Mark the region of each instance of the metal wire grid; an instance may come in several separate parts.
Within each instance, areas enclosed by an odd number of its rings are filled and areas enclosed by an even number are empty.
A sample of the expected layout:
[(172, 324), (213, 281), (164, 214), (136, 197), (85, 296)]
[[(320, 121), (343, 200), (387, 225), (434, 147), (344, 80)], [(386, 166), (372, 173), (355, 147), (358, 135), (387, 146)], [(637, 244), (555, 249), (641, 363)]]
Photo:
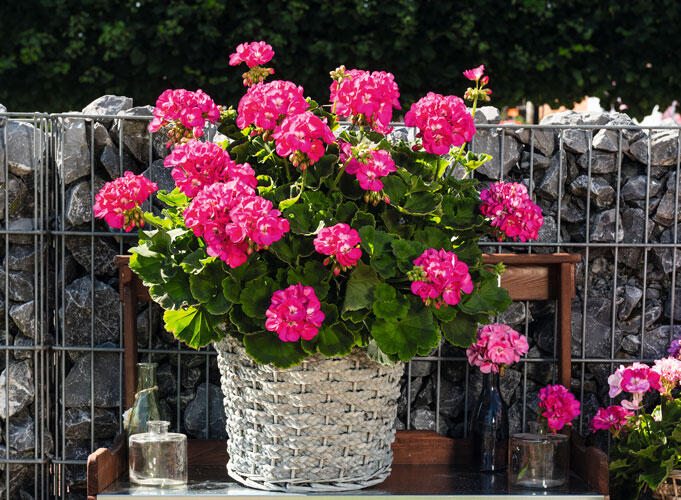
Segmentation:
[[(642, 340), (645, 333), (645, 316), (648, 264), (648, 252), (656, 247), (673, 249), (672, 291), (675, 290), (678, 241), (678, 222), (675, 217), (672, 243), (648, 242), (648, 231), (652, 132), (661, 129), (678, 130), (677, 145), (681, 145), (681, 130), (675, 127), (644, 127), (593, 125), (521, 126), (530, 130), (529, 191), (534, 193), (534, 136), (536, 130), (557, 129), (559, 133), (558, 153), (561, 159), (555, 241), (536, 243), (483, 242), (488, 251), (532, 252), (539, 248), (551, 251), (578, 251), (584, 253), (582, 303), (581, 354), (573, 358), (574, 371), (580, 383), (579, 398), (584, 399), (585, 368), (587, 364), (607, 364), (611, 370), (621, 359), (615, 357), (615, 343), (618, 253), (622, 249), (640, 248), (642, 252), (643, 307), (640, 329)], [(34, 497), (73, 496), (66, 479), (67, 466), (84, 470), (85, 457), (68, 458), (64, 426), (65, 413), (64, 390), (68, 352), (89, 356), (90, 384), (90, 420), (89, 451), (96, 449), (94, 395), (96, 378), (112, 376), (94, 372), (94, 359), (97, 352), (118, 354), (119, 415), (123, 411), (122, 390), (123, 386), (122, 355), (124, 347), (120, 319), (118, 347), (95, 346), (95, 316), (90, 317), (90, 345), (81, 346), (67, 345), (64, 317), (59, 317), (57, 310), (64, 307), (65, 295), (66, 239), (72, 237), (87, 237), (90, 242), (90, 259), (89, 280), (95, 281), (94, 258), (96, 238), (117, 238), (119, 252), (124, 254), (136, 235), (99, 229), (92, 217), (89, 229), (69, 227), (65, 221), (66, 185), (54, 165), (59, 157), (63, 165), (65, 119), (83, 119), (91, 123), (105, 119), (118, 121), (118, 144), (122, 145), (125, 127), (135, 121), (149, 120), (145, 117), (63, 114), (55, 115), (2, 113), (7, 119), (29, 121), (48, 137), (44, 151), (34, 144), (33, 158), (40, 158), (37, 181), (33, 186), (35, 199), (34, 213), (35, 229), (28, 231), (15, 231), (8, 227), (8, 187), (5, 183), (5, 253), (9, 252), (9, 236), (14, 235), (31, 235), (36, 249), (34, 283), (36, 294), (36, 313), (42, 320), (36, 322), (35, 346), (14, 346), (9, 341), (9, 328), (5, 336), (5, 367), (9, 362), (9, 354), (23, 350), (33, 351), (33, 372), (36, 396), (33, 415), (36, 423), (34, 456), (30, 458), (12, 458), (7, 448), (0, 455), (0, 464), (32, 466), (34, 475)], [(587, 130), (589, 134), (587, 177), (590, 187), (594, 129), (612, 129), (618, 133), (616, 204), (616, 231), (620, 223), (620, 189), (622, 180), (623, 132), (627, 130), (644, 130), (648, 132), (648, 149), (645, 235), (643, 243), (609, 242), (590, 242), (590, 188), (586, 191), (585, 241), (574, 242), (560, 241), (563, 194), (564, 130)], [(586, 356), (586, 316), (589, 297), (589, 271), (590, 253), (593, 248), (613, 250), (611, 337), (609, 357), (597, 358)], [(197, 351), (186, 349), (178, 342), (174, 350), (154, 347), (154, 335), (150, 333), (147, 346), (140, 349), (141, 356), (152, 360), (156, 356), (174, 356), (176, 363), (176, 386), (175, 419), (179, 430), (183, 409), (181, 399), (182, 359), (188, 356), (203, 356), (206, 383), (210, 373), (212, 349)], [(465, 363), (464, 434), (468, 426), (468, 412), (475, 396), (468, 391), (471, 372), (463, 355), (444, 355), (440, 348), (432, 355), (412, 362), (435, 362), (436, 428), (440, 429), (440, 396), (443, 362)], [(531, 363), (547, 363), (555, 368), (557, 323), (554, 319), (554, 353), (549, 357), (522, 359), (522, 426), (526, 427), (528, 400), (528, 368)], [(512, 125), (480, 124), (478, 129), (498, 133), (500, 159), (504, 157), (506, 134), (521, 127)], [(90, 197), (94, 199), (95, 181), (94, 130), (90, 127), (88, 137), (90, 156)], [(210, 413), (209, 394), (206, 390), (205, 434), (210, 437)], [(677, 154), (675, 208), (678, 213), (678, 179), (680, 162)], [(10, 498), (10, 474), (5, 474), (5, 497)], [(50, 430), (55, 439), (54, 458), (49, 453)], [(124, 162), (122, 146), (118, 151), (118, 159), (121, 175)], [(406, 427), (411, 427), (411, 402), (408, 401)], [(412, 363), (407, 369), (407, 385), (412, 383)], [(529, 334), (529, 314), (525, 314), (524, 333)], [(152, 162), (152, 138), (150, 134), (148, 167)], [(4, 174), (8, 178), (8, 155), (4, 155)], [(578, 428), (584, 432), (586, 422), (581, 417)], [(5, 423), (5, 436), (9, 435), (10, 418)], [(49, 260), (41, 252), (49, 247), (51, 251)], [(3, 145), (7, 145), (7, 126), (3, 132)], [(152, 310), (148, 309), (150, 330), (152, 324)], [(92, 288), (91, 307), (95, 305), (94, 288)], [(5, 324), (8, 324), (8, 307), (5, 307)], [(674, 327), (674, 314), (670, 314), (670, 326)], [(673, 312), (675, 296), (672, 292), (671, 307)], [(500, 160), (500, 178), (503, 178), (503, 166)], [(638, 358), (643, 359), (643, 341)], [(3, 285), (7, 296), (8, 282)], [(9, 273), (5, 260), (5, 274)], [(54, 331), (54, 342), (49, 336)]]

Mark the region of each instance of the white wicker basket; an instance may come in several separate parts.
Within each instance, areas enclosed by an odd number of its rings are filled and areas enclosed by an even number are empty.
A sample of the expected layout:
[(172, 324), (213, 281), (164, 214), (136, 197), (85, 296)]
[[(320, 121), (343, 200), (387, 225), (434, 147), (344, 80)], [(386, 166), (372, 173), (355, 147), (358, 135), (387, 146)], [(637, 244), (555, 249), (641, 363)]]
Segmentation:
[(390, 473), (392, 461), (391, 445), (394, 439), (399, 383), (404, 368), (402, 363), (390, 368), (374, 363), (359, 350), (344, 358), (327, 359), (319, 355), (310, 358), (298, 366), (285, 370), (258, 364), (248, 357), (240, 344), (229, 336), (216, 344), (226, 414), (229, 462), (227, 468), (230, 476), (246, 486), (266, 490), (295, 492), (338, 491), (364, 488), (382, 482)]

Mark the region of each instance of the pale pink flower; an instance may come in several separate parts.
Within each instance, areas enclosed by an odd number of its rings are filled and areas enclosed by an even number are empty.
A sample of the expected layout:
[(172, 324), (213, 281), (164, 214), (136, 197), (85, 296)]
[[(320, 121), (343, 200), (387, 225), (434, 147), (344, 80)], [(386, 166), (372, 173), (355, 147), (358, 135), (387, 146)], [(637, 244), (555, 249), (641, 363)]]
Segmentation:
[(678, 386), (681, 381), (681, 360), (673, 357), (669, 357), (667, 358), (659, 359), (655, 361), (652, 371), (658, 374), (661, 388), (660, 393), (667, 395), (671, 395), (671, 391)]
[(272, 297), (270, 306), (266, 312), (266, 328), (270, 331), (276, 332), (281, 340), (285, 342), (294, 342), (300, 339), (310, 340), (316, 336), (321, 325), (325, 318), (324, 313), (320, 310), (321, 306), (313, 288), (299, 283), (282, 290), (275, 291)]
[(142, 227), (144, 223), (143, 215), (139, 206), (147, 200), (150, 195), (158, 189), (157, 185), (142, 175), (135, 175), (127, 170), (123, 176), (105, 184), (95, 197), (94, 210), (95, 217), (102, 218), (113, 228), (124, 228), (126, 232), (130, 232), (134, 226)]
[(476, 81), (480, 79), (481, 78), (483, 74), (485, 69), (484, 65), (483, 65), (478, 66), (478, 67), (464, 71), (463, 74), (466, 78), (472, 81)]
[(503, 367), (516, 363), (528, 352), (529, 346), (526, 337), (504, 324), (492, 324), (482, 326), (477, 332), (475, 342), (465, 351), (470, 365), (478, 367), (482, 373), (500, 373)]

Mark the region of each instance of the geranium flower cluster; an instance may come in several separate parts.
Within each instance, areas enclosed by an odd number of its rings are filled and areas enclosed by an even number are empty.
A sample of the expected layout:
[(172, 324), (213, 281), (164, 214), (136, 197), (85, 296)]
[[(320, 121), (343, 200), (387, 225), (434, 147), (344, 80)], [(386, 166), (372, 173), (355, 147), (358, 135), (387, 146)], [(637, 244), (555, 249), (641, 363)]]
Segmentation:
[(238, 106), (237, 126), (242, 129), (252, 125), (256, 126), (255, 134), (264, 131), (273, 131), (284, 117), (301, 113), (307, 110), (308, 104), (303, 94), (303, 88), (291, 82), (278, 80), (265, 84), (259, 83), (249, 88), (247, 92), (241, 99)]
[(196, 237), (203, 237), (206, 243), (208, 255), (220, 258), (233, 269), (246, 262), (248, 254), (266, 247), (282, 238), (289, 229), (289, 221), (280, 216), (280, 212), (272, 207), (271, 202), (254, 194), (255, 190), (250, 185), (218, 182), (207, 187), (200, 191), (184, 211), (185, 225), (193, 230)]
[(270, 306), (266, 312), (266, 327), (269, 331), (276, 332), (281, 340), (285, 342), (294, 342), (300, 339), (310, 340), (316, 336), (326, 315), (321, 311), (321, 305), (312, 287), (298, 283), (283, 290), (275, 291), (272, 297)]
[(170, 155), (165, 158), (164, 166), (173, 169), (171, 174), (177, 187), (186, 195), (191, 198), (195, 196), (205, 187), (218, 182), (227, 182), (236, 183), (255, 188), (257, 184), (254, 170), (247, 164), (236, 164), (221, 147), (213, 143), (202, 142), (193, 139), (175, 147)]
[(230, 55), (229, 64), (233, 66), (245, 62), (250, 69), (242, 75), (244, 86), (250, 86), (259, 83), (265, 80), (269, 75), (274, 74), (274, 69), (270, 68), (260, 67), (270, 61), (274, 55), (274, 51), (270, 45), (263, 41), (257, 42), (243, 43), (236, 47), (235, 52)]
[(464, 95), (464, 99), (473, 101), (477, 101), (479, 99), (485, 101), (489, 101), (492, 90), (484, 88), (489, 82), (489, 76), (483, 76), (485, 68), (483, 64), (478, 67), (464, 71), (463, 75), (468, 79), (475, 82), (475, 87), (467, 89)]
[(147, 128), (151, 132), (156, 132), (162, 127), (167, 127), (170, 138), (167, 147), (174, 143), (179, 143), (192, 137), (202, 137), (206, 122), (215, 123), (220, 117), (220, 109), (210, 97), (200, 89), (194, 92), (183, 89), (167, 89), (158, 97), (153, 113), (154, 117)]
[(331, 144), (335, 141), (335, 136), (324, 120), (321, 119), (308, 110), (299, 114), (287, 116), (271, 136), (275, 139), (277, 154), (283, 157), (288, 157), (294, 166), (304, 170), (322, 157), (325, 149), (324, 143)]
[(416, 127), (420, 130), (415, 136), (422, 139), (423, 148), (430, 153), (440, 155), (449, 153), (452, 147), (460, 146), (470, 141), (476, 132), (474, 120), (469, 113), (463, 100), (456, 96), (445, 96), (431, 92), (413, 104), (405, 116), (405, 126)]
[(125, 228), (125, 232), (130, 232), (134, 226), (142, 227), (144, 223), (144, 215), (140, 207), (159, 186), (142, 175), (134, 175), (131, 171), (126, 171), (124, 176), (106, 183), (100, 191), (95, 195), (94, 212), (95, 217), (102, 218), (113, 228)]
[(333, 111), (340, 116), (349, 117), (361, 125), (368, 125), (376, 131), (383, 134), (389, 133), (393, 128), (388, 125), (392, 119), (392, 109), (401, 109), (398, 99), (400, 95), (398, 87), (391, 73), (379, 71), (371, 72), (353, 69), (346, 72), (344, 66), (331, 73), (334, 80), (330, 87), (330, 100), (333, 104)]
[(573, 395), (562, 385), (549, 385), (539, 390), (539, 408), (544, 411), (540, 411), (540, 419), (545, 420), (548, 428), (554, 433), (562, 429), (567, 425), (571, 425), (572, 420), (580, 414), (580, 404)]
[(347, 163), (345, 172), (349, 174), (355, 175), (362, 189), (375, 192), (379, 192), (383, 190), (384, 185), (380, 179), (389, 174), (396, 171), (395, 163), (390, 155), (387, 151), (379, 149), (371, 149), (363, 150), (359, 147), (354, 147), (348, 143), (341, 143), (341, 150), (340, 159), (343, 164)]
[(474, 290), (473, 283), (466, 264), (458, 260), (454, 252), (448, 252), (443, 249), (437, 250), (432, 248), (424, 251), (422, 255), (413, 261), (415, 268), (408, 273), (411, 280), (411, 291), (422, 298), (423, 302), (427, 305), (433, 305), (438, 309), (444, 305), (456, 305), (461, 300), (461, 292), (470, 293)]
[(681, 381), (681, 361), (680, 359), (672, 357), (665, 358), (656, 360), (651, 370), (659, 375), (660, 394), (671, 398), (671, 391), (678, 386)]
[(543, 223), (542, 209), (530, 199), (527, 189), (522, 183), (505, 183), (500, 181), (490, 185), (489, 189), (482, 190), (480, 196), (482, 203), (480, 207), (481, 213), (485, 216), (492, 219), (491, 226), (496, 228), (498, 240), (502, 241), (504, 233), (510, 239), (525, 241), (532, 239), (537, 239), (539, 230)]
[(649, 366), (638, 362), (636, 362), (629, 366), (621, 365), (613, 374), (608, 377), (609, 391), (609, 395), (612, 399), (624, 391), (632, 394), (632, 400), (622, 400), (622, 406), (630, 410), (635, 410), (639, 408), (644, 394), (649, 391), (654, 390), (660, 391), (662, 387), (660, 384), (660, 374), (652, 370)]
[(504, 324), (492, 324), (482, 326), (477, 333), (475, 342), (467, 348), (466, 354), (470, 365), (478, 367), (482, 373), (502, 373), (505, 367), (519, 361), (521, 357), (528, 353), (529, 346), (526, 337)]
[(634, 412), (618, 405), (613, 405), (606, 408), (599, 408), (596, 413), (591, 422), (591, 428), (593, 432), (600, 430), (608, 430), (612, 432), (616, 435), (625, 427), (629, 421), (629, 417), (633, 416)]
[(357, 231), (352, 229), (348, 224), (340, 223), (333, 226), (321, 228), (314, 240), (314, 247), (317, 252), (329, 256), (324, 261), (324, 265), (333, 264), (333, 272), (337, 275), (341, 272), (355, 266), (362, 255), (362, 251), (359, 247), (361, 240)]

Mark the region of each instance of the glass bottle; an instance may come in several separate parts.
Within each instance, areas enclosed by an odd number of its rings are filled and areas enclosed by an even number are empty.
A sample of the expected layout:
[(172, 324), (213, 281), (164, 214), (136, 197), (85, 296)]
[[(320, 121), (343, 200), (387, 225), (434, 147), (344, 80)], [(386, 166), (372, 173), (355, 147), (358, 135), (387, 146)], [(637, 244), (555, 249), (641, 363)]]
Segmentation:
[(161, 420), (161, 414), (159, 400), (159, 393), (156, 378), (156, 373), (157, 363), (138, 363), (137, 368), (138, 372), (137, 391), (135, 395), (135, 400), (128, 416), (126, 429), (129, 436), (147, 431), (147, 422), (153, 420)]
[(510, 462), (509, 477), (512, 486), (519, 487), (542, 488), (552, 488), (564, 486), (567, 482), (569, 470), (569, 439), (567, 435), (547, 433), (538, 423), (533, 422), (529, 433), (514, 434), (511, 438), (510, 447)]
[(129, 477), (131, 482), (139, 484), (157, 486), (173, 486), (185, 484), (188, 478), (187, 461), (187, 440), (184, 434), (167, 432), (170, 423), (166, 421), (147, 421), (148, 432), (136, 434), (129, 437)]
[(509, 426), (507, 405), (503, 400), (499, 387), (499, 374), (483, 374), (483, 386), (478, 404), (473, 414), (470, 429), (473, 444), (474, 464), (479, 471), (489, 472), (506, 470), (508, 459), (507, 453), (508, 449)]

